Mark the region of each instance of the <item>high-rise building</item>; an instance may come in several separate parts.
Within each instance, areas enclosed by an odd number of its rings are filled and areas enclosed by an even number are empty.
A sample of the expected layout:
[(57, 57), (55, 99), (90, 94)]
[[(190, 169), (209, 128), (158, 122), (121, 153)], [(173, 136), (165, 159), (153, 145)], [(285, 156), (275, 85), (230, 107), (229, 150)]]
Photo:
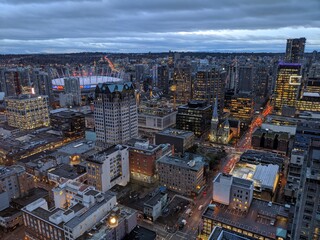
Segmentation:
[(232, 97), (230, 105), (230, 116), (235, 119), (240, 120), (248, 121), (252, 118), (253, 114), (253, 107), (254, 105), (253, 100), (251, 95), (245, 94), (239, 94), (232, 96)]
[(161, 89), (166, 95), (169, 91), (169, 70), (168, 66), (164, 65), (161, 65), (157, 67), (157, 87)]
[(211, 105), (208, 105), (206, 101), (199, 101), (193, 100), (188, 102), (188, 104), (180, 106), (178, 109), (178, 113), (176, 117), (176, 127), (177, 129), (186, 130), (194, 132), (195, 135), (199, 137), (203, 134), (210, 129), (210, 122), (212, 114), (212, 110)]
[(253, 90), (253, 74), (254, 70), (253, 67), (249, 66), (243, 66), (239, 68), (239, 77), (238, 88), (238, 92), (243, 93), (251, 93)]
[(31, 82), (30, 73), (28, 68), (23, 68), (17, 67), (19, 68), (6, 69), (2, 69), (0, 72), (0, 88), (3, 93), (4, 91), (6, 96), (17, 96), (21, 94), (30, 93), (31, 93)]
[(73, 105), (75, 105), (77, 106), (81, 104), (81, 94), (80, 83), (80, 79), (76, 77), (70, 77), (68, 78), (64, 78), (64, 88), (65, 94), (71, 94), (72, 96), (73, 101)]
[(22, 129), (32, 129), (45, 126), (49, 126), (50, 122), (48, 106), (48, 96), (24, 95), (20, 95), (16, 97), (9, 97), (5, 98), (7, 119), (8, 121), (8, 125), (14, 127)]
[(209, 70), (200, 70), (196, 73), (196, 77), (193, 92), (193, 99), (198, 100), (202, 100), (207, 101), (211, 105), (214, 101), (214, 97), (217, 97), (220, 113), (222, 112), (223, 108), (225, 88), (226, 72), (218, 68), (213, 68)]
[(135, 90), (131, 82), (123, 82), (121, 83), (108, 83), (98, 84), (96, 88), (96, 98), (94, 102), (94, 112), (96, 137), (98, 146), (110, 146), (116, 144), (123, 144), (129, 140), (129, 139), (138, 137), (138, 126), (137, 107)]
[(295, 108), (296, 106), (296, 102), (299, 96), (300, 87), (301, 83), (301, 65), (298, 63), (280, 63), (278, 66), (278, 74), (277, 76), (275, 89), (274, 110), (278, 113), (282, 113), (284, 107)]
[(32, 73), (32, 78), (34, 90), (34, 93), (38, 95), (47, 95), (48, 97), (49, 103), (52, 103), (53, 101), (52, 82), (49, 74), (46, 72), (40, 69), (34, 69)]
[(306, 38), (301, 38), (297, 39), (287, 39), (286, 51), (285, 60), (286, 63), (301, 63), (302, 58), (304, 53), (305, 47)]
[(192, 97), (192, 87), (191, 74), (191, 70), (190, 66), (178, 66), (174, 68), (173, 84), (174, 83), (176, 89), (175, 90), (174, 95), (175, 93), (176, 102), (180, 104), (184, 104), (188, 102)]
[(130, 179), (129, 164), (129, 154), (128, 147), (124, 147), (120, 145), (116, 145), (118, 146), (113, 146), (94, 155), (87, 158), (87, 170), (88, 184), (95, 187), (100, 191), (105, 192), (110, 189), (117, 184), (124, 186), (128, 183)]

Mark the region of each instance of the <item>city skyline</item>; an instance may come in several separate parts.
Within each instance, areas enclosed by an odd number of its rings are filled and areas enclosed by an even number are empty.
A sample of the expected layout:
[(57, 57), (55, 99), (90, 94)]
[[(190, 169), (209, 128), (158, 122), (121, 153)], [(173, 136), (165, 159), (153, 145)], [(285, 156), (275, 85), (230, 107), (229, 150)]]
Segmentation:
[(242, 3), (232, 0), (222, 2), (212, 1), (155, 1), (98, 1), (64, 1), (60, 0), (48, 1), (33, 0), (29, 1), (16, 0), (8, 1), (0, 1), (0, 54), (54, 53), (87, 52), (163, 52), (168, 51), (249, 52), (284, 52), (285, 39), (307, 37), (306, 52), (320, 49), (320, 41), (317, 37), (320, 33), (320, 22), (318, 16), (319, 2), (315, 0), (299, 1), (269, 1), (265, 3), (248, 0)]

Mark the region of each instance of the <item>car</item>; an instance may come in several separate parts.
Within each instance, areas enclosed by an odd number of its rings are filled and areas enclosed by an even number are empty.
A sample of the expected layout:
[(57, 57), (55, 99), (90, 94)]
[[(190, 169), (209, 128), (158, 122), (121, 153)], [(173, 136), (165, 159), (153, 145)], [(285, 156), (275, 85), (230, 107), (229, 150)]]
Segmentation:
[(198, 208), (199, 212), (200, 211), (203, 209), (203, 205), (200, 205)]

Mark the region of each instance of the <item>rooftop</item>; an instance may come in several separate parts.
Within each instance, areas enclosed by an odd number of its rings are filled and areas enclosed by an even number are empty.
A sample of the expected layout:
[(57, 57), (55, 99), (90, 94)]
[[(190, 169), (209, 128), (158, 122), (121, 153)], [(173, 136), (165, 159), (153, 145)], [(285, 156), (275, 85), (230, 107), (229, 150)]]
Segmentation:
[(115, 214), (117, 216), (118, 220), (119, 223), (123, 221), (134, 214), (136, 214), (136, 210), (127, 207), (122, 205), (118, 205), (118, 206), (112, 209), (104, 218), (104, 219), (99, 222), (95, 225), (94, 229), (91, 230), (86, 238), (86, 239), (95, 240), (105, 239), (105, 234), (110, 230), (112, 230), (109, 225), (108, 221), (110, 216), (111, 215)]
[(209, 240), (215, 240), (219, 239), (226, 240), (248, 240), (248, 238), (246, 238), (236, 234), (237, 233), (232, 233), (226, 230), (221, 228), (222, 227), (215, 226), (213, 230), (208, 239)]
[(140, 226), (135, 227), (133, 230), (129, 235), (124, 238), (124, 240), (133, 240), (131, 239), (140, 240), (154, 240), (158, 237), (157, 236), (156, 232)]
[(53, 170), (49, 170), (49, 173), (66, 179), (70, 179), (72, 180), (77, 178), (85, 173), (86, 172), (80, 172), (76, 167), (66, 164), (62, 164), (57, 167), (52, 169)]
[(190, 153), (186, 153), (181, 157), (176, 155), (172, 156), (165, 156), (159, 159), (158, 162), (159, 163), (167, 164), (169, 165), (173, 165), (184, 168), (196, 171), (198, 171), (202, 168), (204, 167), (205, 163), (204, 158), (203, 156)]
[(91, 207), (84, 213), (80, 215), (76, 216), (66, 223), (64, 224), (68, 227), (72, 229), (80, 223), (84, 221), (89, 216), (99, 210), (102, 205), (103, 205), (114, 197), (116, 197), (112, 194), (107, 192), (103, 194), (104, 198), (104, 200), (100, 202), (99, 201)]
[(78, 140), (80, 141), (71, 142), (70, 144), (66, 145), (56, 151), (60, 152), (58, 153), (63, 153), (69, 155), (69, 156), (72, 155), (77, 154), (75, 155), (82, 154), (91, 150), (94, 149), (94, 143), (83, 140)]
[[(254, 198), (247, 213), (231, 209), (227, 206), (219, 203), (214, 203), (216, 207), (209, 207), (205, 210), (203, 214), (203, 218), (207, 218), (222, 223), (261, 235), (270, 238), (275, 239), (279, 229), (283, 229), (286, 232), (288, 225), (288, 221), (289, 211), (290, 210), (279, 204), (274, 203), (271, 205), (266, 201), (260, 200)], [(284, 238), (287, 236), (279, 236)]]
[(84, 114), (80, 112), (69, 110), (63, 110), (65, 111), (54, 112), (56, 113), (51, 113), (51, 117), (59, 118), (63, 118), (66, 119), (64, 118), (72, 119), (74, 117), (84, 117)]
[(98, 163), (102, 164), (107, 158), (105, 157), (109, 155), (110, 155), (118, 151), (120, 151), (128, 148), (128, 147), (120, 145), (114, 145), (110, 147), (95, 154), (90, 156), (85, 160)]
[(243, 153), (240, 157), (240, 161), (247, 162), (255, 164), (263, 163), (268, 164), (278, 164), (281, 168), (284, 162), (284, 157), (281, 156), (275, 153), (266, 152), (262, 151), (254, 150), (247, 150), (247, 151)]
[(158, 133), (155, 134), (159, 135), (163, 135), (175, 137), (184, 138), (184, 139), (190, 137), (194, 135), (194, 133), (190, 131), (181, 130), (177, 129), (169, 128), (167, 129), (166, 129)]
[(160, 201), (161, 201), (162, 197), (167, 194), (162, 192), (160, 190), (158, 193), (154, 195), (154, 196), (144, 203), (144, 205), (148, 205), (153, 207), (154, 206)]

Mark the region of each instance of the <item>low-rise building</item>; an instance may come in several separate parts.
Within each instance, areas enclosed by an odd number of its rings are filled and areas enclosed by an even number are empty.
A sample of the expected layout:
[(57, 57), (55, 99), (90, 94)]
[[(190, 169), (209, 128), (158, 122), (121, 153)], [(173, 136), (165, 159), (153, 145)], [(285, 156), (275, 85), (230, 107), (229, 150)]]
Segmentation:
[(202, 216), (203, 222), (203, 234), (209, 237), (214, 227), (218, 226), (225, 230), (248, 237), (250, 239), (255, 239), (268, 240), (273, 239), (280, 240), (287, 239), (288, 235), (290, 234), (288, 230), (290, 223), (289, 223), (292, 216), (291, 209), (285, 206), (278, 204), (253, 198), (247, 212), (238, 211), (227, 205), (215, 202), (207, 207)]
[(84, 135), (85, 127), (85, 117), (83, 113), (69, 110), (65, 110), (60, 112), (54, 113), (50, 115), (51, 122), (51, 126), (52, 126), (54, 130), (61, 132), (61, 134), (65, 137), (69, 137), (82, 136)]
[(76, 182), (82, 183), (86, 181), (87, 179), (86, 167), (81, 165), (72, 166), (72, 165), (65, 164), (61, 164), (61, 165), (51, 169), (47, 172), (48, 180), (53, 182), (57, 184), (63, 183), (69, 180), (78, 181)]
[(231, 209), (239, 210), (240, 211), (247, 212), (249, 208), (253, 198), (253, 190), (254, 186), (253, 181), (240, 178), (231, 176), (233, 175), (219, 173), (213, 181), (213, 202), (219, 203), (230, 206)]
[(257, 165), (260, 164), (277, 164), (282, 172), (284, 165), (284, 157), (278, 154), (274, 153), (261, 151), (253, 150), (246, 150), (240, 157), (240, 161)]
[(21, 166), (17, 165), (12, 165), (14, 166), (3, 167), (5, 166), (0, 166), (0, 190), (8, 192), (9, 199), (13, 199), (17, 198), (22, 197), (28, 194), (30, 190), (34, 187), (34, 181), (32, 176), (26, 172), (25, 168)]
[(279, 176), (280, 174), (278, 165), (270, 164), (263, 164), (265, 165), (260, 164), (256, 165), (242, 162), (238, 162), (233, 169), (231, 173), (234, 177), (237, 177), (245, 179), (252, 180), (254, 184), (254, 197), (257, 198), (269, 201), (272, 201), (276, 197), (276, 193), (278, 188)]
[(195, 136), (193, 132), (176, 129), (170, 128), (162, 131), (163, 132), (156, 133), (156, 145), (162, 144), (166, 144), (168, 143), (174, 146), (174, 153), (184, 153), (186, 150), (194, 145)]
[(91, 156), (86, 159), (87, 163), (87, 172), (88, 184), (95, 187), (100, 191), (105, 192), (110, 189), (117, 184), (124, 186), (128, 183), (130, 179), (129, 162), (129, 147), (125, 146), (118, 145), (116, 146), (112, 146)]
[(129, 147), (130, 145), (129, 151), (130, 173), (130, 177), (135, 180), (144, 182), (149, 183), (155, 182), (157, 178), (156, 171), (156, 161), (163, 156), (172, 154), (172, 146), (169, 144), (165, 144), (155, 145), (149, 144), (149, 141), (140, 140), (136, 139), (133, 139), (128, 142)]
[(189, 195), (197, 195), (203, 188), (206, 182), (205, 175), (206, 165), (202, 156), (189, 153), (185, 153), (184, 156), (165, 156), (161, 158), (157, 161), (158, 167), (159, 182), (161, 186), (164, 186), (171, 190), (182, 194)]
[(126, 235), (130, 234), (137, 225), (137, 212), (133, 209), (126, 207), (122, 205), (117, 205), (101, 220), (86, 234), (80, 239), (93, 240), (106, 240), (104, 239), (113, 240), (123, 239)]
[(143, 211), (147, 219), (153, 221), (157, 220), (158, 217), (161, 216), (162, 211), (167, 202), (167, 193), (159, 191), (155, 194), (155, 195), (146, 202), (145, 201)]
[(67, 209), (57, 208), (49, 209), (47, 202), (43, 199), (39, 199), (23, 208), (23, 216), (24, 224), (26, 228), (25, 232), (27, 237), (31, 239), (44, 239), (67, 240), (73, 240), (79, 238), (92, 228), (95, 224), (105, 217), (116, 204), (116, 198), (113, 194), (107, 193), (102, 194), (102, 193), (92, 189), (87, 189), (82, 196), (77, 196), (82, 199), (81, 202), (72, 201), (72, 204)]

